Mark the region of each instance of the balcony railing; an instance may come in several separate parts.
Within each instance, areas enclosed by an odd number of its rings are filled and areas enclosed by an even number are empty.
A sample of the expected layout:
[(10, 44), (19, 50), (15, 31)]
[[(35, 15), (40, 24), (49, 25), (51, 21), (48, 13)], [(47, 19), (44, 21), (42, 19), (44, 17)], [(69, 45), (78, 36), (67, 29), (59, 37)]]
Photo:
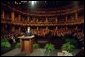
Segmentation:
[(11, 20), (11, 18), (7, 18), (3, 19), (2, 17), (1, 22), (2, 23), (9, 23), (13, 24), (26, 25), (39, 26), (49, 26), (62, 25), (66, 25), (79, 24), (84, 23), (84, 17), (80, 17), (77, 19), (72, 19), (65, 21), (61, 21), (55, 22), (57, 21), (51, 22), (47, 21), (49, 22), (44, 21), (46, 22), (41, 22), (37, 21), (39, 22), (35, 21), (31, 21), (31, 22), (26, 20), (22, 20), (14, 19), (14, 21)]

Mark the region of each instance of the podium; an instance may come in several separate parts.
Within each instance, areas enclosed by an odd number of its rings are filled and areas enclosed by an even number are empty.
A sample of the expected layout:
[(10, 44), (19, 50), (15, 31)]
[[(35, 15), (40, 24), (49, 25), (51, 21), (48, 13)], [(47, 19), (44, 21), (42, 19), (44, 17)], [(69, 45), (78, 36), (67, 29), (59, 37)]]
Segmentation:
[(32, 40), (34, 37), (34, 35), (30, 36), (22, 36), (17, 38), (20, 38), (21, 50), (21, 52), (27, 54), (32, 53), (33, 49), (32, 48)]

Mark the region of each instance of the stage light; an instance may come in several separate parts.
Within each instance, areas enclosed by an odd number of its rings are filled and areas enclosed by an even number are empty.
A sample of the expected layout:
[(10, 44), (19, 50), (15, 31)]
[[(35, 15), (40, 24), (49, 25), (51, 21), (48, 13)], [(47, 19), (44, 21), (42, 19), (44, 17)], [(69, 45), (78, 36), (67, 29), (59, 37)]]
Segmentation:
[(45, 2), (46, 4), (46, 1)]
[(31, 2), (31, 6), (34, 6), (35, 5), (37, 1), (29, 1), (30, 4)]
[(15, 1), (15, 4), (17, 4), (19, 3)]

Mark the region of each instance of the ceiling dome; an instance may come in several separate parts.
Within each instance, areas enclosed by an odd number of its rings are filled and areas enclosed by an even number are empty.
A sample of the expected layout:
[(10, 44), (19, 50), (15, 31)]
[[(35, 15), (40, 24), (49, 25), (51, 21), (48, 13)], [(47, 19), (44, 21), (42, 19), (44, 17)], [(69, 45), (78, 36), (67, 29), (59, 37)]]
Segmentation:
[(6, 4), (7, 3), (9, 2), (9, 4), (14, 5), (15, 5), (20, 8), (25, 9), (31, 9), (44, 8), (48, 9), (49, 8), (53, 8), (64, 7), (70, 5), (74, 5), (72, 6), (79, 5), (77, 4), (81, 2), (84, 3), (81, 1), (13, 1), (15, 0), (10, 1), (12, 0), (8, 1), (2, 0), (2, 2)]

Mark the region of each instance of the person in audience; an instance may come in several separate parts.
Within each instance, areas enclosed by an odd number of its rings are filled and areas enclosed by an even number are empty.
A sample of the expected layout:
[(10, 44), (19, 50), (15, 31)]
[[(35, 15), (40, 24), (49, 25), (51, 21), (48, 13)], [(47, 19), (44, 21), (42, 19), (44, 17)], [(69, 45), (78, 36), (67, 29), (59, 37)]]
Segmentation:
[(10, 34), (9, 37), (8, 41), (10, 42), (12, 48), (13, 47), (14, 47), (16, 43), (16, 41), (13, 34)]

